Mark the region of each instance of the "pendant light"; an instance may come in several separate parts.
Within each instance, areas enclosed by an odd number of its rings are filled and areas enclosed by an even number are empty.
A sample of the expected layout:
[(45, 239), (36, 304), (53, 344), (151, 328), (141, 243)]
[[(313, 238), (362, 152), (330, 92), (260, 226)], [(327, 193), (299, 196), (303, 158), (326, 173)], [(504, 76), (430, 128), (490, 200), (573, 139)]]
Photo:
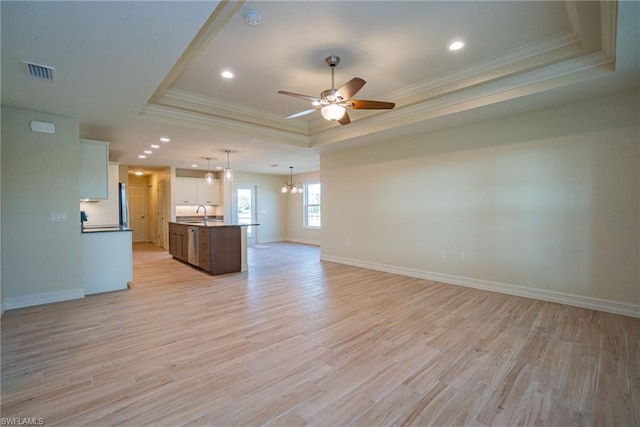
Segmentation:
[(206, 158), (208, 162), (208, 168), (207, 166), (208, 171), (205, 175), (205, 177), (204, 178), (207, 185), (213, 185), (214, 181), (214, 176), (210, 168), (210, 162), (211, 158), (210, 157), (206, 157)]
[(233, 170), (230, 168), (229, 163), (229, 153), (233, 151), (231, 150), (223, 150), (226, 152), (227, 156), (227, 166), (224, 170), (224, 174), (223, 174), (225, 183), (226, 182), (232, 182), (233, 180)]
[(300, 193), (300, 195), (303, 191), (302, 184), (299, 180), (294, 183), (292, 175), (292, 171), (293, 167), (291, 165), (290, 167), (290, 178), (291, 182), (290, 183), (286, 181), (284, 183), (281, 190), (282, 193), (287, 193), (289, 192), (293, 194)]

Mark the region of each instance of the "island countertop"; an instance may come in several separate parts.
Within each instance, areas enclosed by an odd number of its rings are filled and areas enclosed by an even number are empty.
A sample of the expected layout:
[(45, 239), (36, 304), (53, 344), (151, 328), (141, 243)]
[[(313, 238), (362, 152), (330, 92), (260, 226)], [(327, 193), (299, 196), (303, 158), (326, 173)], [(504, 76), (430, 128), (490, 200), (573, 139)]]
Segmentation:
[(206, 220), (208, 221), (200, 220), (184, 220), (182, 221), (169, 221), (169, 223), (189, 226), (210, 227), (238, 227), (257, 226), (261, 225), (258, 223), (243, 224), (233, 223), (228, 223), (223, 221), (215, 220)]

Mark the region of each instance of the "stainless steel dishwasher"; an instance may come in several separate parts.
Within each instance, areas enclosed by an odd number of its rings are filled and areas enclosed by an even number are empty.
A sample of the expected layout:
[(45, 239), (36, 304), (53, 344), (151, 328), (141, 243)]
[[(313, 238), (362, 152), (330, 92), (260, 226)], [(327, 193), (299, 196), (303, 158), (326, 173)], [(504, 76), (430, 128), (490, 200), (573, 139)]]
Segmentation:
[(188, 254), (188, 262), (193, 265), (199, 266), (199, 252), (198, 231), (198, 227), (188, 227), (188, 246), (187, 250)]

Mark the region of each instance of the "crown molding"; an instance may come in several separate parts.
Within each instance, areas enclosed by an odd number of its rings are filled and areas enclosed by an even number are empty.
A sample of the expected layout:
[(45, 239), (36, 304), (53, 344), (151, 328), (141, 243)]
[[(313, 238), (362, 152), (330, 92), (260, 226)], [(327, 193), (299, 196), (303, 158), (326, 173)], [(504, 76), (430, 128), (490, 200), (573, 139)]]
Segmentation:
[(161, 97), (157, 103), (159, 105), (170, 106), (189, 111), (203, 113), (234, 120), (245, 121), (290, 132), (298, 133), (302, 135), (308, 135), (309, 131), (309, 125), (305, 122), (288, 120), (280, 115), (251, 107), (194, 93), (192, 92), (180, 89), (170, 89)]
[(272, 128), (252, 123), (185, 110), (168, 106), (156, 105), (147, 104), (141, 111), (138, 116), (139, 118), (151, 120), (169, 124), (213, 130), (222, 128), (230, 130), (258, 135), (262, 138), (274, 140), (274, 142), (284, 143), (304, 147), (309, 147), (310, 141), (309, 136), (278, 129)]
[[(602, 75), (614, 69), (617, 22), (617, 1), (586, 2), (570, 0), (565, 2), (571, 29), (528, 44), (454, 72), (434, 77), (384, 94), (381, 98), (395, 100), (395, 110), (381, 112), (361, 110), (351, 115), (352, 123), (348, 126), (339, 126), (320, 117), (311, 121), (286, 119), (277, 114), (167, 86), (155, 94), (151, 101), (140, 113), (140, 117), (163, 122), (210, 129), (221, 128), (258, 135), (263, 138), (305, 147), (314, 147), (342, 141), (414, 123), (516, 98)], [(208, 30), (198, 35), (202, 40), (190, 49), (196, 51), (213, 38), (235, 10), (228, 5), (220, 5), (213, 19), (207, 22)], [(195, 54), (189, 50), (183, 62), (187, 64)]]
[(216, 8), (198, 32), (175, 64), (150, 98), (149, 103), (153, 104), (157, 102), (175, 82), (184, 71), (193, 63), (206, 47), (219, 33), (234, 15), (240, 10), (244, 3), (244, 0), (230, 1), (225, 0), (219, 2)]
[[(437, 76), (423, 81), (385, 94), (385, 98), (402, 100), (425, 99), (433, 97), (435, 92), (448, 92), (462, 89), (472, 85), (495, 79), (526, 70), (530, 68), (575, 55), (580, 53), (578, 36), (572, 32), (564, 32), (520, 47), (507, 52), (502, 55), (479, 62), (472, 66), (449, 73)], [(412, 101), (404, 101), (405, 104)], [(435, 90), (441, 87), (440, 91)]]
[(324, 127), (311, 135), (311, 147), (317, 147), (367, 135), (389, 129), (457, 113), (509, 100), (604, 75), (612, 72), (610, 56), (602, 52), (596, 52), (570, 61), (551, 65), (541, 69), (495, 81), (463, 91), (455, 92), (420, 103), (411, 105), (353, 120), (348, 129), (326, 122), (331, 128)]

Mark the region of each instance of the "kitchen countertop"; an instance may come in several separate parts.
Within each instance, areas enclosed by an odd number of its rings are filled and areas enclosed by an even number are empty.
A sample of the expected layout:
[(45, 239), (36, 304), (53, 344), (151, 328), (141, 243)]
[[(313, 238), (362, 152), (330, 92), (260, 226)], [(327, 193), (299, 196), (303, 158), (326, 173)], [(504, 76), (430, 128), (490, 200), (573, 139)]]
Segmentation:
[(125, 226), (113, 225), (95, 225), (93, 226), (86, 226), (82, 227), (81, 232), (84, 233), (94, 233), (115, 232), (130, 232), (134, 230)]

